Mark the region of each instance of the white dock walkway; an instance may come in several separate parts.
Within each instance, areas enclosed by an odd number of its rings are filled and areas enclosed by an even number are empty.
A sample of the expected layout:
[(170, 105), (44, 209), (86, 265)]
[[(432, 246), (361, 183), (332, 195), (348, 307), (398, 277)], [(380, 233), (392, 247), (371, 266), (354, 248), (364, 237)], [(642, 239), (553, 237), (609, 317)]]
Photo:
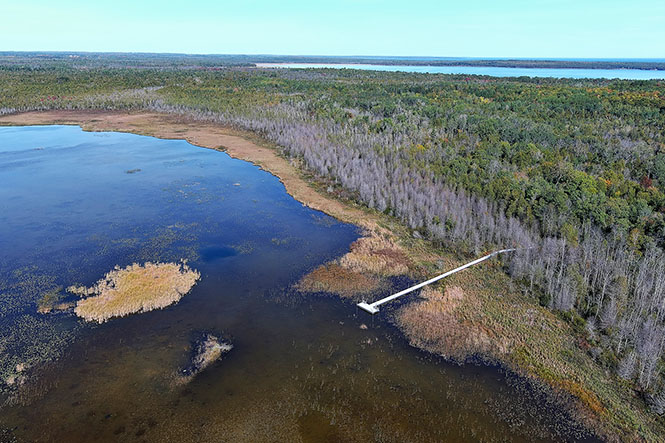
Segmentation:
[(375, 314), (379, 311), (378, 306), (421, 288), (469, 267), (482, 262), (496, 255), (503, 253), (515, 251), (517, 249), (503, 249), (491, 253), (487, 255), (461, 266), (421, 283), (408, 288), (404, 290), (369, 304), (365, 302), (358, 303), (357, 306), (371, 314)]

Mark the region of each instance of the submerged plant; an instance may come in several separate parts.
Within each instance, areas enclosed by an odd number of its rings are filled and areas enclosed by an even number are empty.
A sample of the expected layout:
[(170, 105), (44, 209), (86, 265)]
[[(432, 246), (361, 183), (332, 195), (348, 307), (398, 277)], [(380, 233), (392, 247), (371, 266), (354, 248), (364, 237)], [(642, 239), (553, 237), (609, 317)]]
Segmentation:
[(176, 380), (178, 384), (183, 384), (189, 382), (197, 375), (219, 359), (233, 348), (232, 344), (219, 338), (214, 335), (209, 333), (205, 333), (195, 342), (189, 364), (186, 368), (182, 369)]
[(63, 302), (62, 287), (57, 287), (48, 291), (44, 292), (37, 302), (38, 308), (38, 312), (44, 314), (49, 313), (55, 310), (63, 310), (68, 308), (68, 304)]
[(191, 269), (184, 263), (155, 263), (147, 262), (143, 265), (134, 264), (122, 269), (118, 267), (106, 274), (103, 278), (90, 288), (70, 286), (67, 290), (72, 293), (89, 297), (78, 301), (74, 311), (78, 316), (90, 321), (104, 322), (110, 318), (123, 316), (138, 312), (145, 312), (166, 307), (176, 302), (192, 288), (200, 278), (200, 273)]

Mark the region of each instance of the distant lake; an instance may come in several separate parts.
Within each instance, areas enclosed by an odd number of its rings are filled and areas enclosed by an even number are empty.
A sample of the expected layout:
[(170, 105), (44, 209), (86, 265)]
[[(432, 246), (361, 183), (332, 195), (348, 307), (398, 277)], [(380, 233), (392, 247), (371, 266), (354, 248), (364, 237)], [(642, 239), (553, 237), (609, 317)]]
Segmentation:
[(575, 78), (573, 79), (594, 78), (640, 80), (665, 79), (665, 70), (612, 69), (533, 68), (484, 67), (478, 66), (418, 66), (396, 65), (352, 64), (327, 64), (305, 63), (257, 63), (257, 67), (268, 68), (324, 68), (369, 70), (399, 72), (429, 73), (440, 74), (456, 74), (479, 75), (499, 77), (523, 77)]

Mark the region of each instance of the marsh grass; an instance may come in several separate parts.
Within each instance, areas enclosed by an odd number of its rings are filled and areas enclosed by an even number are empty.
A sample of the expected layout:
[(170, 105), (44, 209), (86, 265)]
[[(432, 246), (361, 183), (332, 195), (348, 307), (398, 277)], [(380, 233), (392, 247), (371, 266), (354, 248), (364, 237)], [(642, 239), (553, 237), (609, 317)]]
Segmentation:
[[(395, 321), (413, 346), (461, 362), (473, 356), (492, 362), (499, 362), (519, 374), (549, 387), (556, 396), (571, 404), (576, 417), (609, 441), (660, 441), (659, 435), (662, 425), (656, 416), (646, 411), (633, 391), (595, 361), (583, 345), (582, 337), (574, 331), (571, 325), (549, 310), (539, 305), (537, 300), (525, 296), (513, 286), (509, 278), (495, 262), (484, 266), (470, 269), (450, 277), (438, 286), (423, 290), (418, 298), (400, 308), (395, 314)], [(465, 261), (442, 255), (445, 262), (441, 267), (448, 269)]]
[(328, 292), (350, 298), (371, 293), (388, 286), (387, 277), (408, 274), (411, 261), (392, 237), (373, 232), (356, 240), (350, 247), (350, 251), (339, 259), (325, 264), (306, 275), (296, 286), (298, 290), (305, 292)]
[(328, 292), (336, 294), (343, 297), (352, 297), (356, 295), (369, 293), (379, 288), (382, 282), (375, 276), (353, 271), (333, 262), (320, 266), (310, 273), (303, 277), (296, 286), (298, 290), (306, 292)]
[(408, 273), (410, 261), (399, 245), (392, 238), (374, 234), (366, 237), (362, 237), (354, 242), (350, 248), (350, 252), (344, 255), (339, 261), (341, 266), (347, 269), (359, 272), (367, 272), (384, 277), (402, 275)]
[(427, 350), (457, 361), (463, 361), (474, 354), (483, 354), (487, 356), (497, 357), (506, 353), (506, 344), (492, 333), (492, 331), (471, 322), (466, 321), (457, 311), (460, 305), (468, 305), (472, 309), (482, 309), (477, 298), (471, 297), (465, 300), (466, 296), (463, 290), (457, 286), (447, 287), (444, 291), (430, 287), (425, 287), (420, 293), (420, 299), (398, 310), (396, 317), (396, 322), (407, 336), (411, 344), (419, 348)]
[[(500, 364), (538, 384), (563, 402), (571, 405), (571, 410), (576, 418), (608, 440), (657, 441), (662, 425), (657, 417), (647, 412), (633, 391), (600, 365), (580, 343), (582, 339), (571, 325), (549, 310), (539, 305), (538, 300), (524, 295), (508, 277), (497, 262), (493, 261), (450, 277), (437, 285), (423, 289), (420, 293), (411, 295), (394, 314), (394, 321), (413, 346), (460, 363), (475, 359)], [(381, 217), (386, 229), (397, 234), (393, 236), (373, 232), (355, 242), (348, 254), (315, 270), (303, 278), (298, 286), (299, 290), (312, 292), (325, 291), (356, 299), (373, 290), (379, 290), (387, 276), (405, 274), (417, 279), (430, 277), (469, 261), (470, 257), (434, 246), (423, 240), (414, 238), (399, 225), (395, 226), (390, 218)], [(375, 286), (358, 284), (369, 279)]]
[(144, 312), (163, 308), (179, 301), (181, 297), (188, 293), (200, 278), (200, 273), (191, 269), (184, 263), (155, 263), (147, 262), (143, 265), (133, 264), (125, 268), (117, 267), (108, 273), (92, 287), (73, 286), (67, 287), (68, 292), (86, 297), (77, 302), (74, 313), (88, 321), (104, 322), (113, 317), (119, 317), (138, 312)]

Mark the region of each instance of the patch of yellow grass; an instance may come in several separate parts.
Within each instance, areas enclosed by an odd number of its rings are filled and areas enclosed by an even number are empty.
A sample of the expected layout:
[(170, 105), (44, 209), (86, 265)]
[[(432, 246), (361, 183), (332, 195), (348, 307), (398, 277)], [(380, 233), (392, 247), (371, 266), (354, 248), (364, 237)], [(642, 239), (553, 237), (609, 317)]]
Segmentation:
[(368, 272), (376, 275), (385, 276), (393, 276), (406, 274), (409, 270), (409, 260), (406, 255), (394, 240), (378, 235), (370, 235), (372, 236), (362, 237), (354, 242), (350, 248), (350, 252), (343, 256), (340, 260), (340, 265), (344, 268), (358, 272)]
[(378, 289), (381, 283), (379, 279), (373, 276), (353, 271), (339, 265), (333, 262), (319, 267), (304, 277), (297, 285), (298, 290), (306, 292), (330, 292), (345, 297), (352, 297), (356, 295), (365, 294)]
[(384, 278), (387, 277), (406, 274), (409, 270), (410, 260), (400, 247), (391, 238), (373, 233), (355, 241), (350, 247), (350, 251), (338, 260), (330, 262), (319, 267), (307, 275), (298, 283), (297, 287), (300, 291), (311, 292), (330, 292), (345, 297), (352, 297), (366, 294), (378, 290), (385, 282)]
[(73, 286), (66, 289), (70, 292), (88, 297), (78, 301), (74, 311), (78, 316), (90, 321), (104, 322), (113, 317), (119, 317), (138, 312), (145, 312), (166, 307), (176, 302), (192, 288), (200, 278), (200, 273), (191, 269), (184, 263), (155, 263), (147, 262), (143, 265), (134, 264), (122, 269), (118, 267), (108, 273), (91, 288)]
[(400, 309), (397, 314), (396, 321), (409, 339), (410, 343), (415, 346), (446, 357), (458, 360), (463, 360), (468, 356), (475, 353), (494, 356), (501, 355), (506, 353), (505, 345), (493, 337), (491, 332), (474, 322), (465, 321), (464, 317), (458, 311), (460, 305), (474, 305), (473, 309), (483, 309), (475, 297), (468, 298), (460, 287), (455, 286), (446, 288), (445, 293), (431, 287), (425, 287), (420, 294), (421, 299)]

